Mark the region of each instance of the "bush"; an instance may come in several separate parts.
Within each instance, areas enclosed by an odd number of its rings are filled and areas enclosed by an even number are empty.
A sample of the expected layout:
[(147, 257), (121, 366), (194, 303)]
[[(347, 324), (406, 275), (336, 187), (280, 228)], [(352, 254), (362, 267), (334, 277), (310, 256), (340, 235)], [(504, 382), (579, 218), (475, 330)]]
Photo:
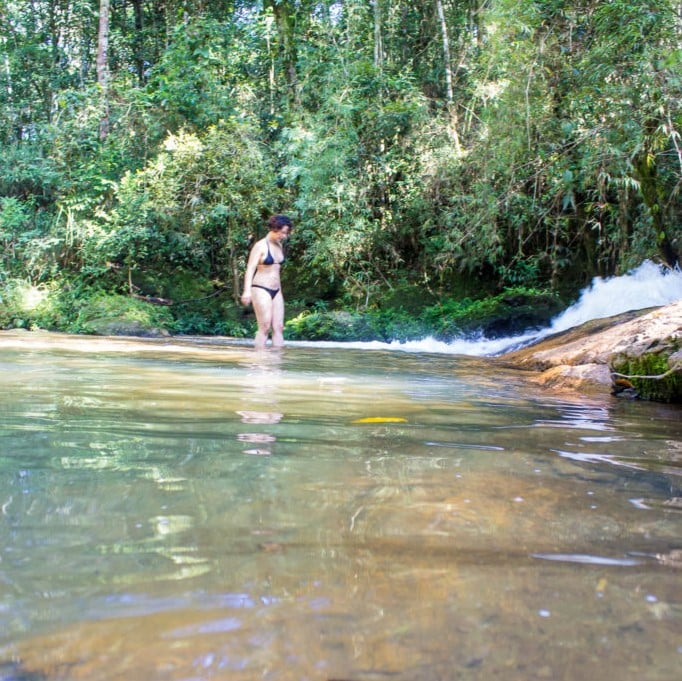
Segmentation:
[(49, 285), (35, 285), (25, 280), (19, 279), (10, 279), (4, 282), (0, 296), (0, 329), (16, 328), (53, 330), (64, 329), (68, 323), (59, 300), (59, 289), (55, 282)]
[(557, 295), (546, 292), (518, 288), (508, 290), (494, 297), (477, 300), (467, 298), (460, 300), (448, 299), (412, 312), (399, 308), (361, 312), (319, 310), (311, 312), (304, 312), (286, 323), (285, 331), (288, 338), (302, 340), (364, 341), (377, 340), (388, 342), (414, 340), (430, 336), (447, 341), (459, 337), (483, 333), (488, 339), (518, 334), (531, 329), (547, 325), (551, 318), (562, 309), (562, 304)]
[(109, 295), (101, 293), (89, 299), (79, 312), (76, 322), (77, 330), (84, 333), (99, 335), (119, 335), (152, 336), (167, 335), (175, 326), (172, 314), (167, 307), (155, 305), (130, 297), (119, 295)]

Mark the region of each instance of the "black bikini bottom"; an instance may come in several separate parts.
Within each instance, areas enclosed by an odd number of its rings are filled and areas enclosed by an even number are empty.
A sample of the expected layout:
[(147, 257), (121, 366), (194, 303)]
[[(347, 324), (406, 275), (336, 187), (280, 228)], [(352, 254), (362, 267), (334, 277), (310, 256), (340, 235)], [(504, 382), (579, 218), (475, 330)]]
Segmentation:
[(252, 288), (259, 288), (267, 291), (270, 295), (273, 300), (279, 292), (281, 290), (279, 289), (272, 289), (264, 286), (253, 284), (252, 283)]

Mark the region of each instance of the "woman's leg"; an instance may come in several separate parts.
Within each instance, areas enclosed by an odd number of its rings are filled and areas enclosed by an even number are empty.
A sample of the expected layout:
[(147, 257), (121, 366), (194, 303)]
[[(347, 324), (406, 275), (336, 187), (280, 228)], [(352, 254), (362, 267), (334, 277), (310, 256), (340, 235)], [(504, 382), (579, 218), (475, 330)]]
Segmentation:
[(272, 347), (282, 347), (284, 344), (283, 334), (284, 318), (284, 301), (281, 288), (278, 293), (272, 301), (272, 313), (271, 317), (272, 335)]
[[(269, 293), (265, 290), (253, 288), (252, 291), (252, 303), (256, 318), (258, 327), (255, 337), (255, 349), (262, 349), (265, 347), (270, 330), (272, 328), (273, 314), (273, 302)], [(277, 297), (282, 297), (280, 292)]]

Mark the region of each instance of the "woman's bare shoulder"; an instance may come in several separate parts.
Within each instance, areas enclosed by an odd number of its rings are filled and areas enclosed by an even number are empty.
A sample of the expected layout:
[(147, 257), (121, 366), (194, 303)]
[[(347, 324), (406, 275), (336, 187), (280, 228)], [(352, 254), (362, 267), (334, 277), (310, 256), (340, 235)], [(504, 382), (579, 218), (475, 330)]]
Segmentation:
[(252, 247), (251, 252), (254, 255), (265, 255), (267, 251), (266, 240), (264, 238), (255, 242)]

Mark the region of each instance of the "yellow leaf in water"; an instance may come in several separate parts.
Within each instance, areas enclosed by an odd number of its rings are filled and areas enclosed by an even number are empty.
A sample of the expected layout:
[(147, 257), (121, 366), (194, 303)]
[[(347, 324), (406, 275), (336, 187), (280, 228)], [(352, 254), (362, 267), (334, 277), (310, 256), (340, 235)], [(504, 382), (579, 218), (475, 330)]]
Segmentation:
[(599, 593), (604, 593), (606, 589), (607, 584), (607, 580), (603, 578), (601, 578), (598, 582), (596, 588), (596, 592)]
[(400, 417), (366, 417), (358, 419), (352, 421), (352, 423), (403, 423), (407, 422), (407, 419)]

